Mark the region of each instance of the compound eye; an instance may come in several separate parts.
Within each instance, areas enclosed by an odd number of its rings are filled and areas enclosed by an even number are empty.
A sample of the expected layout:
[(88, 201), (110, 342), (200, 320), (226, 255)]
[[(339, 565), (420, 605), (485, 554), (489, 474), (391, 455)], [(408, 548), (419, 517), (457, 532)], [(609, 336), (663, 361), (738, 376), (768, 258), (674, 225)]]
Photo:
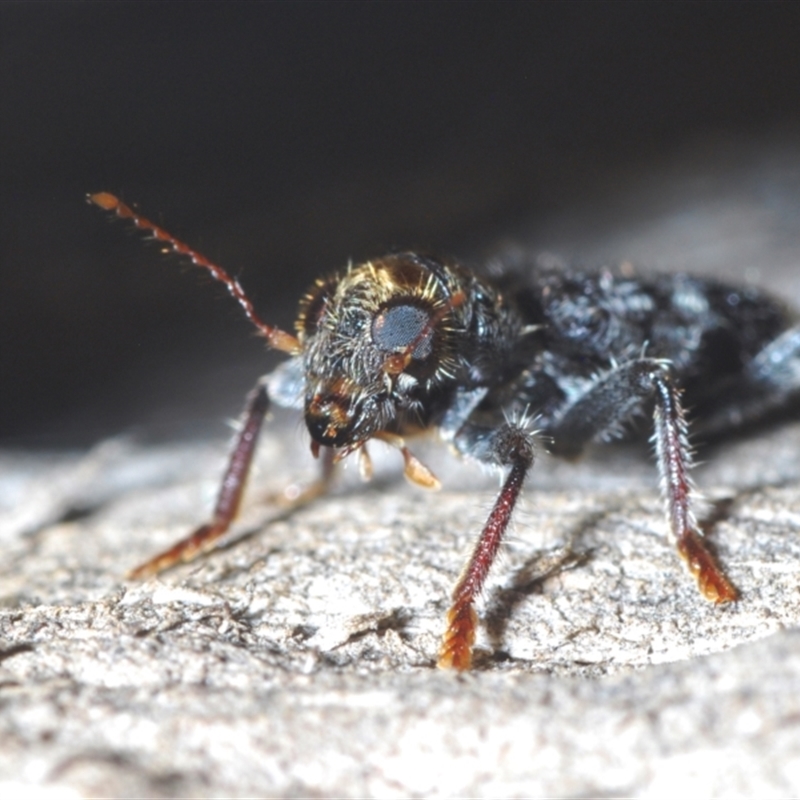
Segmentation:
[(371, 333), (374, 344), (383, 351), (391, 353), (402, 352), (414, 344), (411, 357), (417, 359), (425, 359), (432, 353), (433, 328), (425, 330), (430, 320), (430, 315), (426, 310), (414, 305), (404, 304), (385, 308), (378, 313), (373, 320)]

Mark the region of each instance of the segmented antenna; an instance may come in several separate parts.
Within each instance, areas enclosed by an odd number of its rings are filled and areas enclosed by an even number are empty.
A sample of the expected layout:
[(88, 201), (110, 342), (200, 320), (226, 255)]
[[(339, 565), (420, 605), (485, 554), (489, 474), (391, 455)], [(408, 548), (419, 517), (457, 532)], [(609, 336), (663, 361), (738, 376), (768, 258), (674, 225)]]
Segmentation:
[(188, 257), (197, 266), (208, 270), (216, 280), (224, 284), (232, 296), (239, 302), (248, 318), (267, 340), (271, 348), (295, 355), (302, 350), (296, 337), (276, 327), (266, 324), (256, 313), (252, 303), (245, 293), (237, 279), (233, 278), (224, 270), (156, 224), (136, 212), (114, 195), (106, 192), (88, 194), (87, 200), (105, 210), (113, 213), (121, 219), (130, 219), (137, 228), (151, 234), (153, 238), (168, 245), (176, 254)]

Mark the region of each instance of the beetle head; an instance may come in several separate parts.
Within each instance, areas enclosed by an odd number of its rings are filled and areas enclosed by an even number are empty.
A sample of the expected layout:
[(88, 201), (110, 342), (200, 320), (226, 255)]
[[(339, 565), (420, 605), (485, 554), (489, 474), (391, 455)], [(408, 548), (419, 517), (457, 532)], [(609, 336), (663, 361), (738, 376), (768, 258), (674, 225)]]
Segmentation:
[(456, 272), (445, 264), (413, 254), (399, 254), (351, 267), (346, 273), (318, 281), (302, 302), (296, 329), (303, 353), (305, 380), (305, 421), (313, 440), (321, 445), (352, 450), (377, 433), (389, 429), (401, 414), (413, 414), (429, 391), (455, 376), (455, 338), (463, 327), (463, 293)]

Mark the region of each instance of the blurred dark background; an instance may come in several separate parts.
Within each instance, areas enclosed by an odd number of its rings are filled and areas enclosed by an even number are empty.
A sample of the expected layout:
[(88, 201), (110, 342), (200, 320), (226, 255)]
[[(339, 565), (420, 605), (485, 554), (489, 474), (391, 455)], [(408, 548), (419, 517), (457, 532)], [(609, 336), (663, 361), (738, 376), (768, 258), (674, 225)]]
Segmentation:
[(83, 202), (86, 192), (105, 190), (117, 193), (240, 277), (264, 318), (291, 327), (296, 300), (313, 277), (354, 260), (398, 247), (418, 247), (479, 257), (492, 242), (604, 195), (604, 188), (693, 141), (717, 144), (796, 130), (800, 117), (800, 3), (311, 3), (5, 3), (0, 10), (0, 444), (83, 446), (102, 436), (143, 426), (154, 435), (192, 435), (212, 419), (233, 414), (258, 373), (275, 363), (222, 289)]

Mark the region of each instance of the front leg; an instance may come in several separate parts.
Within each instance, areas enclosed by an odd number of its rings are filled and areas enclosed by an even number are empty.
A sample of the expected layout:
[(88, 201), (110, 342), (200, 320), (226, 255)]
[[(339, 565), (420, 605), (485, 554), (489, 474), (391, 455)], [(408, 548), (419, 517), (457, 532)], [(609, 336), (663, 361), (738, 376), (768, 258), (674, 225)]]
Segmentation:
[(447, 616), (447, 628), (440, 647), (437, 665), (441, 668), (454, 668), (461, 671), (470, 669), (477, 622), (474, 602), (482, 587), (498, 551), (526, 477), (534, 461), (533, 435), (522, 424), (506, 423), (493, 431), (466, 424), (456, 437), (456, 447), (486, 463), (492, 463), (509, 470), (498, 497), (470, 558), (452, 593), (452, 605)]
[(650, 397), (655, 401), (653, 440), (655, 444), (662, 489), (672, 532), (678, 551), (697, 580), (700, 590), (708, 600), (719, 603), (736, 600), (737, 592), (720, 568), (704, 541), (692, 508), (694, 489), (689, 473), (692, 465), (686, 423), (680, 401), (680, 393), (673, 383), (668, 362), (656, 359), (640, 358), (618, 366), (596, 380), (587, 391), (573, 402), (559, 420), (547, 432), (553, 439), (552, 451), (557, 455), (576, 456), (591, 440), (612, 438)]
[[(200, 526), (182, 540), (132, 570), (125, 576), (131, 579), (142, 579), (162, 572), (181, 562), (188, 562), (207, 551), (227, 533), (239, 510), (263, 421), (269, 407), (269, 396), (267, 385), (270, 375), (259, 381), (248, 396), (240, 425), (219, 490), (214, 510), (210, 521)], [(320, 459), (321, 467), (319, 477), (311, 483), (304, 485), (292, 484), (284, 490), (281, 499), (287, 508), (298, 508), (309, 503), (327, 491), (332, 480), (334, 468), (334, 450), (325, 447)]]
[(212, 519), (166, 550), (130, 571), (126, 577), (133, 579), (139, 579), (160, 573), (178, 563), (190, 561), (203, 551), (207, 550), (227, 532), (239, 509), (263, 420), (269, 407), (269, 399), (266, 387), (262, 379), (248, 396), (243, 417), (220, 488)]

